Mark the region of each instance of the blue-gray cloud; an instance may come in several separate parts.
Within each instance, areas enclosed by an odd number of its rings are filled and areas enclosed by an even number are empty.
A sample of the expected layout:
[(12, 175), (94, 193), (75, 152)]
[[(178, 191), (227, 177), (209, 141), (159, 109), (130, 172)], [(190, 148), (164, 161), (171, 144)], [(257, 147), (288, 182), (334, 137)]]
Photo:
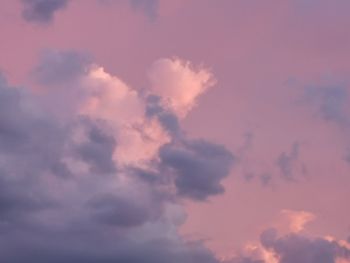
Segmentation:
[(52, 21), (56, 12), (60, 10), (65, 8), (68, 3), (69, 0), (21, 0), (23, 4), (23, 10), (22, 15), (24, 19), (30, 22), (41, 23), (48, 23)]

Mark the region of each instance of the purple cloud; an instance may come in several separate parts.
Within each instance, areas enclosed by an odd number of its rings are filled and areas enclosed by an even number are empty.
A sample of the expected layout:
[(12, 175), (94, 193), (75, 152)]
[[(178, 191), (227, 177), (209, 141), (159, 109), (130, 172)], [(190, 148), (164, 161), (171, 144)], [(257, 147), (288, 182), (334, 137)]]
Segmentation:
[(56, 12), (66, 7), (68, 3), (68, 0), (21, 0), (23, 4), (23, 8), (22, 15), (24, 19), (30, 22), (41, 23), (48, 23), (52, 21)]

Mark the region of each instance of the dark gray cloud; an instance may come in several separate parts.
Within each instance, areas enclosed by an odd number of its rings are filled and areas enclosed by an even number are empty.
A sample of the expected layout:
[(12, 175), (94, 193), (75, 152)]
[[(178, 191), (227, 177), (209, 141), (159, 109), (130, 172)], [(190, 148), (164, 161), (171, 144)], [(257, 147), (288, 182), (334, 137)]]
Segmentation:
[(221, 183), (222, 179), (228, 176), (234, 157), (225, 147), (208, 142), (204, 140), (187, 140), (179, 143), (175, 142), (170, 143), (162, 147), (160, 151), (160, 158), (163, 166), (170, 169), (175, 174), (175, 183), (179, 195), (199, 200), (205, 200), (211, 195), (216, 195), (224, 192), (224, 189)]
[(285, 236), (278, 237), (275, 229), (267, 229), (261, 235), (261, 242), (264, 247), (273, 251), (279, 257), (279, 263), (296, 263), (294, 262), (303, 263), (334, 263), (337, 258), (350, 258), (350, 250), (340, 245), (336, 242), (320, 238), (311, 239), (297, 234), (289, 234)]
[(69, 0), (21, 0), (21, 1), (23, 5), (23, 10), (22, 15), (24, 19), (30, 22), (43, 23), (48, 23), (52, 21), (56, 12), (64, 8), (65, 8), (68, 3)]

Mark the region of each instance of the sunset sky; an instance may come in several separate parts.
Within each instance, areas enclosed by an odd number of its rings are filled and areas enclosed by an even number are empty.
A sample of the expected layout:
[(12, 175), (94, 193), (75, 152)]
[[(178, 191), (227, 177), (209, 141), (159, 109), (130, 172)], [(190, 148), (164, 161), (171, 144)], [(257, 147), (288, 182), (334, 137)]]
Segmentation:
[(0, 0), (0, 263), (350, 263), (350, 0)]

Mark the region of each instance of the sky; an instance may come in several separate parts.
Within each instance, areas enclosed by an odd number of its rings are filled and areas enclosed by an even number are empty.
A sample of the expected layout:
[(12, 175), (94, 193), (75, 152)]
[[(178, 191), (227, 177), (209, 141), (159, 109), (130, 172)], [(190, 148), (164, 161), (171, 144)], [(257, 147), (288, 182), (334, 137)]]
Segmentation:
[(350, 263), (350, 62), (350, 2), (345, 0), (26, 0), (0, 0), (0, 254), (2, 263), (300, 263)]

